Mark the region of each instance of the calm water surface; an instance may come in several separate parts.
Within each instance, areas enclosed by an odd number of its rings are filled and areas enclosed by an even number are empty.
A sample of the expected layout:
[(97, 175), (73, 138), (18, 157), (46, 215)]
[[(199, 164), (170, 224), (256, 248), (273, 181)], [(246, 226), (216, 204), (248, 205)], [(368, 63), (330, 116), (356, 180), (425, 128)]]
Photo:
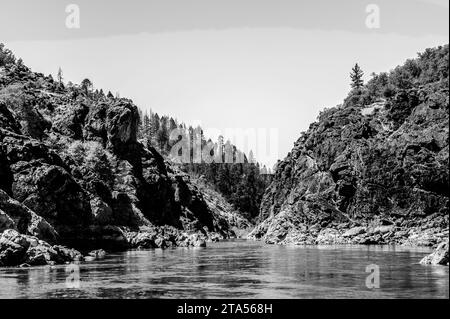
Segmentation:
[[(423, 266), (417, 262), (431, 250), (414, 248), (410, 249), (390, 246), (275, 246), (249, 241), (230, 241), (218, 243), (209, 243), (207, 248), (179, 248), (164, 250), (132, 251), (107, 255), (103, 260), (80, 264), (80, 289), (66, 288), (66, 266), (0, 269), (0, 298), (449, 298), (449, 268), (444, 266)], [(380, 289), (370, 289), (366, 288), (366, 265), (378, 264), (380, 272)]]

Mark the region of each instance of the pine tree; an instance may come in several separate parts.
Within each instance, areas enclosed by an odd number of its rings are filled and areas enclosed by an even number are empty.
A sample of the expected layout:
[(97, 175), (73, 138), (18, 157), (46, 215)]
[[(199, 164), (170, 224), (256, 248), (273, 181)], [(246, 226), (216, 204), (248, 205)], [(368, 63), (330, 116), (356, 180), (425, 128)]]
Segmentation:
[(359, 66), (357, 62), (354, 67), (353, 66), (352, 71), (350, 75), (352, 83), (351, 82), (351, 87), (354, 89), (360, 89), (363, 87), (364, 83), (362, 78), (364, 74), (364, 73)]
[(218, 138), (218, 142), (217, 144), (215, 158), (216, 156), (215, 162), (218, 163), (223, 163), (225, 159), (224, 152), (225, 145), (224, 144), (224, 138), (221, 134)]
[(157, 139), (158, 132), (160, 128), (160, 119), (158, 114), (156, 113), (152, 113), (150, 116), (150, 122), (149, 139), (151, 144), (154, 145), (158, 146), (158, 137)]
[(92, 82), (88, 79), (87, 78), (85, 79), (81, 82), (81, 86), (83, 90), (85, 93), (89, 93), (92, 88), (93, 85)]
[(150, 119), (147, 110), (143, 116), (142, 124), (143, 132), (143, 136), (144, 138), (148, 138), (150, 133), (150, 128), (151, 126)]
[(57, 76), (58, 81), (61, 85), (63, 81), (63, 73), (61, 67), (59, 67), (57, 75)]
[(164, 154), (167, 151), (168, 147), (169, 138), (168, 127), (168, 120), (167, 116), (162, 116), (160, 122), (160, 126), (157, 135), (157, 137), (159, 148)]
[(256, 163), (256, 159), (255, 158), (252, 150), (250, 150), (249, 155), (249, 157), (248, 162), (252, 164)]

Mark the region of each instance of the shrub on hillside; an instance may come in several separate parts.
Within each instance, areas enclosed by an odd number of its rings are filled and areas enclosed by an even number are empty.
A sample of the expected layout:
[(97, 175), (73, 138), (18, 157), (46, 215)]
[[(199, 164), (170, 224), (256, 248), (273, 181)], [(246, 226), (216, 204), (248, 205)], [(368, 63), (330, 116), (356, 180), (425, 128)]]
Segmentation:
[(97, 178), (110, 185), (113, 183), (113, 174), (112, 169), (109, 163), (109, 155), (100, 143), (93, 141), (81, 142), (83, 141), (76, 140), (70, 144), (67, 150), (68, 154), (79, 167), (78, 167), (86, 177)]

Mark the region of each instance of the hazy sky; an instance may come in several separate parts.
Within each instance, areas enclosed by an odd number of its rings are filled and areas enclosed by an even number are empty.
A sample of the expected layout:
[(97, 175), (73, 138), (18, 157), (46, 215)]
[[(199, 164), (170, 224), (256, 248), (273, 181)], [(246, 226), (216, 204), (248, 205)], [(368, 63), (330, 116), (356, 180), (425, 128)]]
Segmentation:
[[(426, 48), (448, 43), (448, 0), (371, 0), (313, 0), (194, 0), (122, 1), (90, 0), (76, 1), (46, 0), (10, 1), (0, 0), (0, 39), (35, 71), (53, 75), (61, 65), (66, 81), (79, 82), (86, 77), (90, 78), (96, 87), (130, 98), (143, 109), (150, 108), (161, 114), (168, 114), (182, 121), (220, 130), (227, 128), (277, 128), (279, 132), (279, 158), (284, 157), (291, 148), (294, 142), (316, 117), (321, 109), (341, 103), (349, 90), (349, 71), (356, 61), (361, 65), (368, 78), (370, 73), (389, 70)], [(69, 4), (77, 4), (80, 9), (80, 29), (67, 29), (65, 8)], [(380, 28), (370, 29), (366, 27), (367, 4), (376, 4), (380, 10)], [(263, 162), (273, 164), (276, 160), (276, 153), (269, 158), (256, 154)]]

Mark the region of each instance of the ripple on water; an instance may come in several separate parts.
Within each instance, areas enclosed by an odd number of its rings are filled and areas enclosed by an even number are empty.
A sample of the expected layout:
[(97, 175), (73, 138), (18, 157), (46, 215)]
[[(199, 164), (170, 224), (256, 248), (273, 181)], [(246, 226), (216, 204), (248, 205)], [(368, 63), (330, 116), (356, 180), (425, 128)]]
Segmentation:
[[(427, 248), (410, 248), (391, 246), (277, 246), (248, 241), (229, 241), (209, 244), (207, 248), (178, 248), (163, 250), (130, 251), (108, 255), (104, 260), (80, 264), (80, 289), (67, 289), (65, 266), (25, 268), (0, 269), (0, 298), (449, 298), (449, 269), (444, 266), (426, 266), (418, 264), (419, 260), (431, 251)], [(366, 288), (366, 267), (372, 264), (378, 265), (380, 272), (380, 289), (370, 289)]]

